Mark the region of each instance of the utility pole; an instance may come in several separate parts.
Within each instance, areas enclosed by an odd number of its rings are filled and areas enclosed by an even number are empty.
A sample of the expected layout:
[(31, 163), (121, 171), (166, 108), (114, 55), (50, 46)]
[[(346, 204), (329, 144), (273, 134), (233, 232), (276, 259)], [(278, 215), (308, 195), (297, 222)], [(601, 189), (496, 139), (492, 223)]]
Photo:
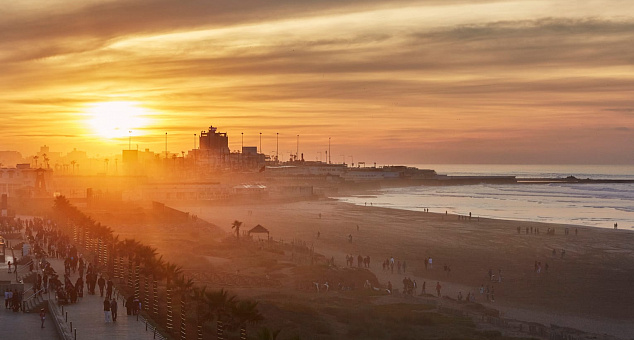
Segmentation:
[(329, 143), (328, 156), (329, 154), (328, 159), (328, 164), (331, 164), (331, 159), (330, 161), (331, 153), (331, 137), (329, 137)]

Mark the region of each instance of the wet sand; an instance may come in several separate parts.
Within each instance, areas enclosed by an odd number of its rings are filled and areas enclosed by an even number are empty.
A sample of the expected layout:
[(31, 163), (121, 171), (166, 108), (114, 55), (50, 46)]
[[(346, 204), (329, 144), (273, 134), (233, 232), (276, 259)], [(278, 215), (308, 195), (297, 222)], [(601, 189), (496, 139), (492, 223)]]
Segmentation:
[[(196, 215), (220, 227), (229, 234), (233, 220), (244, 221), (243, 232), (259, 224), (270, 230), (271, 239), (288, 241), (299, 240), (315, 246), (315, 251), (334, 258), (339, 266), (345, 265), (345, 254), (371, 256), (371, 269), (384, 285), (390, 280), (396, 289), (405, 276), (416, 279), (419, 286), (426, 280), (428, 294), (439, 280), (443, 286), (443, 294), (455, 298), (460, 290), (465, 297), (469, 291), (476, 293), (477, 301), (501, 310), (505, 317), (575, 328), (584, 331), (627, 338), (634, 334), (634, 310), (631, 306), (634, 296), (631, 284), (634, 280), (634, 232), (564, 225), (473, 218), (469, 219), (450, 215), (358, 206), (329, 200), (287, 203), (195, 206), (169, 205)], [(393, 255), (396, 261), (407, 262), (407, 272), (403, 274), (382, 270), (381, 262)], [(481, 285), (489, 285), (495, 289), (495, 302), (489, 302), (478, 293)], [(488, 274), (489, 268), (497, 276), (501, 268), (502, 282), (490, 282)], [(434, 269), (425, 269), (424, 260), (432, 256)], [(541, 273), (535, 273), (535, 261), (541, 262)], [(546, 235), (547, 228), (555, 228), (555, 235)], [(450, 272), (442, 270), (445, 264), (451, 268)], [(569, 228), (569, 235), (564, 235), (565, 228)], [(521, 233), (517, 234), (517, 227), (521, 227)], [(560, 256), (563, 248), (566, 255)]]

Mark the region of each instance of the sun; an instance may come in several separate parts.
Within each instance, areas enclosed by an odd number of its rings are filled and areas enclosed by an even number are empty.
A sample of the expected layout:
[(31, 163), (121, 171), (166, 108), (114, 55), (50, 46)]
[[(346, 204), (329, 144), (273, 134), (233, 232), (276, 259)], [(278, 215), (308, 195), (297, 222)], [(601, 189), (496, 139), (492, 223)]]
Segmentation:
[(96, 134), (102, 137), (110, 139), (128, 137), (133, 131), (135, 135), (139, 135), (138, 131), (143, 128), (147, 127), (151, 121), (149, 117), (151, 113), (146, 109), (140, 106), (138, 102), (122, 101), (115, 101), (111, 102), (104, 102), (92, 104), (86, 111), (88, 123)]

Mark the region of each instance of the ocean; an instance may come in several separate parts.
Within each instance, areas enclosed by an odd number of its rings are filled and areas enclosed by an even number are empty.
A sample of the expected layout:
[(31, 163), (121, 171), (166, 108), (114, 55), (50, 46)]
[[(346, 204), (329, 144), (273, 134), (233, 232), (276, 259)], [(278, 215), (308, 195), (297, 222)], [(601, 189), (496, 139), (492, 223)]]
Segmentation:
[[(388, 208), (421, 211), (428, 209), (432, 212), (469, 215), (491, 218), (580, 225), (607, 228), (612, 228), (616, 222), (619, 229), (634, 229), (634, 183), (609, 183), (607, 184), (515, 184), (511, 185), (489, 184), (454, 186), (420, 186), (382, 189), (371, 195), (336, 197), (340, 201), (361, 205), (370, 205)], [(513, 176), (527, 178), (564, 178), (568, 176), (596, 179), (621, 179), (634, 180), (634, 166), (585, 165), (449, 165), (438, 164), (434, 165), (410, 165), (422, 169), (434, 169), (439, 174), (459, 176), (479, 175), (496, 176)]]

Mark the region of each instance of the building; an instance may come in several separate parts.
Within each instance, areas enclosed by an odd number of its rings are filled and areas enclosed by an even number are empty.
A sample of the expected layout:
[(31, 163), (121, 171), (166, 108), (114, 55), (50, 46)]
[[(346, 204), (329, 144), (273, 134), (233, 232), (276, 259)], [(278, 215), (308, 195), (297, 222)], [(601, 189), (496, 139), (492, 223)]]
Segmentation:
[(230, 150), (228, 146), (228, 138), (227, 134), (218, 132), (216, 127), (210, 126), (208, 132), (202, 131), (199, 138), (199, 144), (200, 146), (198, 150), (194, 150), (197, 164), (214, 168), (223, 168), (226, 166), (227, 158), (230, 153)]
[(0, 194), (5, 194), (9, 197), (45, 197), (49, 195), (49, 187), (51, 183), (52, 173), (51, 169), (32, 169), (29, 164), (17, 164), (15, 168), (4, 168), (0, 169)]

